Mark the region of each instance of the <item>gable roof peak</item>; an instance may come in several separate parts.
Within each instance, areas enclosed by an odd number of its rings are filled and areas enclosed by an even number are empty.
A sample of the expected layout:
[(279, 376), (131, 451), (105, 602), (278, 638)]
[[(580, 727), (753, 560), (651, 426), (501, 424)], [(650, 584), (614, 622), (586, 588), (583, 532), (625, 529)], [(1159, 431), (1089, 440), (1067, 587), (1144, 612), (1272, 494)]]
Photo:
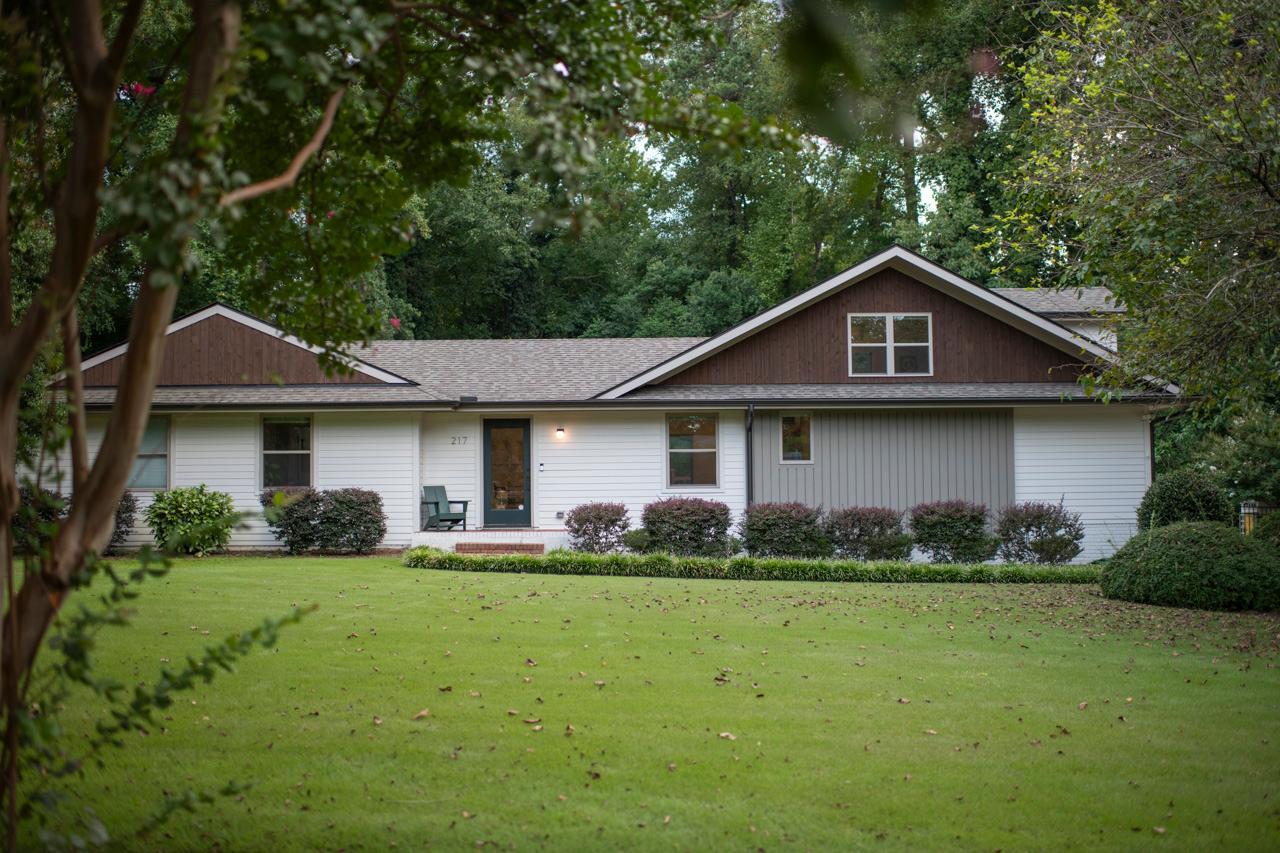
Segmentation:
[(598, 395), (598, 400), (616, 399), (646, 385), (663, 380), (796, 313), (886, 268), (893, 268), (968, 305), (984, 312), (1068, 354), (1089, 356), (1106, 361), (1114, 361), (1115, 353), (1104, 346), (990, 289), (962, 277), (911, 249), (896, 243), (812, 287), (651, 368), (645, 370)]

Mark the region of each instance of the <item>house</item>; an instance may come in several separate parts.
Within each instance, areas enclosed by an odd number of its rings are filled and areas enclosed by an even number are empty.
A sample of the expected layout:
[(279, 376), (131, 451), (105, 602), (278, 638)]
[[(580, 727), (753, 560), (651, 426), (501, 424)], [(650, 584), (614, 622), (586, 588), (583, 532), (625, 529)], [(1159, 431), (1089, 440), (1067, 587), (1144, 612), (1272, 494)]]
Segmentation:
[[(130, 486), (140, 492), (201, 483), (232, 494), (239, 509), (257, 511), (260, 490), (275, 486), (362, 487), (380, 492), (389, 519), (385, 545), (532, 542), (552, 547), (564, 543), (563, 514), (585, 501), (623, 501), (637, 521), (644, 504), (671, 495), (695, 495), (725, 501), (737, 516), (752, 502), (795, 500), (827, 507), (875, 504), (903, 509), (925, 500), (964, 498), (999, 508), (1018, 500), (1062, 501), (1086, 521), (1085, 560), (1107, 554), (1132, 535), (1136, 507), (1152, 475), (1149, 414), (1174, 400), (1176, 388), (1143, 388), (1106, 405), (1088, 398), (1076, 379), (1089, 365), (1115, 358), (1097, 327), (1099, 311), (1113, 310), (1098, 293), (1072, 302), (1070, 294), (988, 290), (902, 248), (893, 247), (711, 338), (378, 341), (352, 352), (349, 374), (327, 377), (316, 364), (318, 350), (257, 319), (216, 304), (171, 324), (153, 410)], [(120, 345), (83, 362), (93, 444), (103, 429), (124, 347)], [(423, 485), (444, 485), (451, 499), (469, 500), (467, 531), (421, 531), (419, 496)], [(232, 536), (235, 548), (270, 548), (277, 544), (260, 519)]]

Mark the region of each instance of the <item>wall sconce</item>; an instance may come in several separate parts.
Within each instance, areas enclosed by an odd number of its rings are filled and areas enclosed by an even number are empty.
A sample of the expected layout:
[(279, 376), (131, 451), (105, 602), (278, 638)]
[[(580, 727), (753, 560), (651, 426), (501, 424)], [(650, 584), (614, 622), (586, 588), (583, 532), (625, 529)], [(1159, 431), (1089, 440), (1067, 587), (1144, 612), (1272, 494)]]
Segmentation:
[(562, 425), (556, 427), (555, 432), (557, 439), (564, 439), (566, 434), (564, 426)]

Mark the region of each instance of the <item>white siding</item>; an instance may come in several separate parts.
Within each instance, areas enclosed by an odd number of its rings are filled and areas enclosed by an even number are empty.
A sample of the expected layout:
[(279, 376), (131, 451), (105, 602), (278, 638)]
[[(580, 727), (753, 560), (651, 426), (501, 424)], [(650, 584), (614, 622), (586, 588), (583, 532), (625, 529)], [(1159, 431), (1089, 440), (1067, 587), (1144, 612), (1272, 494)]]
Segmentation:
[[(389, 547), (407, 545), (416, 527), (418, 414), (365, 412), (321, 413), (313, 415), (313, 485), (320, 489), (359, 487), (380, 493), (387, 516), (388, 532), (383, 544)], [(232, 532), (231, 549), (274, 549), (280, 546), (262, 518), (260, 448), (261, 415), (251, 412), (223, 413), (171, 414), (169, 478), (171, 488), (204, 485), (232, 496), (236, 510), (246, 514), (243, 523)], [(151, 500), (151, 491), (135, 491), (138, 502), (138, 522), (126, 541), (127, 549), (153, 543), (152, 533), (143, 520), (142, 512)], [(88, 420), (90, 456), (96, 457), (105, 426), (105, 416), (94, 416)]]
[(476, 414), (447, 412), (422, 415), (421, 440), (421, 485), (444, 486), (450, 500), (469, 500), (467, 522), (468, 528), (480, 526), (481, 518), (482, 441), (480, 419)]
[[(659, 411), (624, 412), (547, 412), (531, 414), (532, 522), (535, 528), (562, 529), (564, 521), (556, 515), (591, 501), (621, 501), (628, 506), (634, 526), (638, 526), (642, 508), (652, 501), (677, 495), (695, 495), (726, 502), (737, 519), (745, 508), (745, 425), (742, 411), (719, 412), (719, 485), (713, 488), (673, 490), (666, 487), (665, 414)], [(421, 484), (445, 486), (451, 499), (470, 499), (468, 526), (479, 529), (483, 523), (483, 477), (482, 414), (430, 413), (423, 416), (421, 451)], [(493, 418), (520, 418), (521, 414), (503, 413)], [(555, 436), (558, 426), (565, 426), (564, 438)]]
[(234, 549), (271, 548), (279, 546), (262, 518), (262, 508), (259, 500), (260, 480), (258, 461), (259, 417), (256, 413), (219, 413), (179, 414), (172, 416), (170, 446), (170, 485), (175, 488), (205, 485), (211, 490), (230, 493), (236, 510), (246, 514), (242, 523), (233, 531), (229, 546)]
[[(555, 516), (586, 502), (615, 501), (626, 503), (634, 527), (638, 527), (643, 507), (650, 502), (675, 495), (703, 497), (726, 502), (737, 520), (745, 509), (745, 423), (742, 411), (719, 412), (719, 485), (713, 488), (670, 489), (666, 485), (666, 430), (665, 413), (643, 411), (604, 413), (572, 412), (539, 414), (533, 418), (534, 524), (538, 527), (563, 527), (563, 519)], [(556, 437), (557, 426), (565, 426), (564, 438)]]
[(356, 487), (380, 493), (387, 518), (387, 533), (382, 545), (390, 547), (407, 545), (415, 528), (417, 512), (417, 450), (419, 415), (410, 413), (341, 412), (321, 412), (313, 416), (314, 483), (317, 489)]
[(1063, 502), (1068, 509), (1080, 513), (1086, 529), (1084, 550), (1077, 560), (1086, 561), (1109, 555), (1132, 536), (1136, 529), (1136, 509), (1150, 480), (1149, 425), (1138, 407), (1093, 405), (1068, 408), (1064, 406), (1014, 409), (1014, 432), (1015, 500)]

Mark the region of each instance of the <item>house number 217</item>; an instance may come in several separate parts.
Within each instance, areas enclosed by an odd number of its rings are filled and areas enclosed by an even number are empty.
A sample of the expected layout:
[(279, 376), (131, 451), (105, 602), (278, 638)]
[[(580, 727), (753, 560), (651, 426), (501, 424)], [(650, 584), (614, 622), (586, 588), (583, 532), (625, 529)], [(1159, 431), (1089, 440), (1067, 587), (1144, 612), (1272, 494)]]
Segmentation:
[(463, 445), (467, 444), (468, 436), (464, 435), (455, 435), (450, 437), (450, 445)]

